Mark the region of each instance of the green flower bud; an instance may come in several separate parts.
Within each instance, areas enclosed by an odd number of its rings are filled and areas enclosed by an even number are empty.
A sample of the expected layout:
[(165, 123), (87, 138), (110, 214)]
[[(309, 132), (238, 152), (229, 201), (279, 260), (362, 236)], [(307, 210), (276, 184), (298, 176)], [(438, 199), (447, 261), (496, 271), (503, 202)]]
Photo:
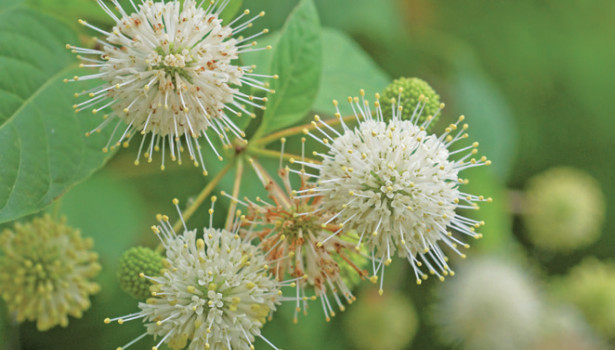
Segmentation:
[(527, 230), (527, 237), (531, 243), (542, 249), (556, 251), (565, 252), (585, 247), (593, 243), (599, 238), (605, 214), (605, 200), (598, 183), (590, 175), (575, 169), (562, 167), (551, 169), (530, 179), (526, 191), (526, 207), (523, 217)]
[[(423, 103), (425, 98), (427, 100), (420, 116), (418, 124), (420, 124), (430, 116), (434, 117), (429, 126), (433, 126), (437, 121), (441, 113), (439, 110), (445, 106), (440, 101), (440, 97), (430, 85), (422, 79), (416, 78), (407, 78), (403, 77), (394, 81), (383, 90), (381, 100), (381, 107), (385, 120), (391, 119), (392, 113), (392, 104), (389, 102), (394, 99), (396, 104), (399, 98), (401, 99), (402, 115), (402, 120), (409, 120), (412, 116), (419, 102)], [(419, 106), (417, 113), (421, 110)]]
[(350, 307), (343, 319), (343, 325), (351, 343), (353, 349), (364, 350), (380, 349), (385, 350), (398, 350), (405, 349), (412, 340), (418, 329), (418, 317), (414, 307), (409, 299), (398, 293), (390, 291), (381, 296), (374, 290), (364, 291), (357, 299), (361, 300)]
[(144, 276), (159, 276), (163, 267), (163, 257), (158, 253), (148, 248), (142, 247), (133, 247), (124, 253), (119, 262), (117, 276), (121, 289), (136, 299), (144, 299), (151, 296), (150, 287), (152, 282)]
[(58, 325), (65, 327), (69, 324), (68, 315), (78, 318), (91, 306), (89, 296), (99, 291), (99, 285), (91, 281), (99, 272), (101, 267), (98, 263), (98, 255), (91, 251), (93, 244), (92, 239), (82, 239), (79, 230), (67, 226), (65, 218), (57, 221), (46, 215), (27, 223), (16, 223), (13, 228), (5, 230), (0, 237), (0, 293), (10, 313), (15, 314), (18, 322), (29, 321), (36, 321), (38, 330), (45, 331)]
[(589, 258), (584, 260), (581, 264), (573, 268), (567, 276), (555, 281), (552, 285), (552, 293), (564, 301), (569, 302), (578, 308), (592, 327), (606, 337), (615, 339), (615, 263), (611, 262), (606, 263), (601, 262), (594, 258)]

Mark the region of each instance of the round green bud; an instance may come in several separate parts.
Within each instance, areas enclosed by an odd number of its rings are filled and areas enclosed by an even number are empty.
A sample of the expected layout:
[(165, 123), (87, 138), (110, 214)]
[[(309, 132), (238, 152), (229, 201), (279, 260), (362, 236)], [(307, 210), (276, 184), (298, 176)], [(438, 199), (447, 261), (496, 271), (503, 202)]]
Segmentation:
[(570, 168), (561, 167), (551, 169), (530, 179), (525, 192), (526, 203), (523, 215), (524, 222), (527, 229), (527, 237), (530, 242), (541, 249), (554, 251), (565, 252), (585, 247), (593, 243), (599, 238), (605, 215), (605, 199), (598, 183), (590, 176), (582, 171)]
[(573, 304), (582, 313), (589, 324), (598, 332), (603, 336), (611, 339), (615, 339), (615, 263), (611, 262), (601, 262), (594, 258), (587, 258), (580, 264), (572, 269), (568, 275), (553, 282), (551, 290), (554, 295), (564, 301)]
[(405, 349), (413, 339), (418, 329), (419, 321), (414, 306), (408, 298), (394, 291), (388, 291), (381, 296), (373, 289), (363, 291), (358, 298), (358, 302), (349, 307), (347, 313), (343, 319), (343, 325), (353, 349), (364, 350), (380, 349), (393, 350)]
[(163, 267), (163, 257), (158, 253), (146, 247), (133, 247), (124, 253), (119, 262), (117, 276), (121, 289), (136, 299), (141, 300), (151, 296), (150, 287), (152, 282), (146, 277), (152, 277), (159, 276)]
[(91, 238), (82, 238), (79, 230), (67, 226), (65, 219), (55, 220), (49, 214), (26, 223), (17, 223), (10, 229), (4, 230), (0, 236), (0, 295), (6, 303), (8, 310), (20, 323), (24, 321), (36, 321), (38, 331), (44, 331), (59, 325), (63, 327), (69, 326), (68, 316), (81, 318), (84, 311), (90, 308), (90, 295), (97, 293), (100, 289), (99, 285), (91, 280), (100, 273), (101, 267), (98, 263), (98, 254), (92, 251), (93, 242)]
[[(425, 103), (418, 122), (420, 124), (426, 120), (430, 116), (434, 117), (429, 126), (433, 126), (437, 121), (441, 113), (439, 110), (444, 106), (441, 106), (440, 97), (430, 85), (422, 79), (402, 77), (394, 81), (383, 90), (380, 102), (384, 118), (387, 120), (391, 118), (393, 105), (391, 101), (395, 100), (396, 109), (400, 100), (402, 108), (401, 118), (408, 121), (412, 116), (419, 102), (422, 104)], [(421, 107), (418, 108), (417, 113), (421, 111)]]

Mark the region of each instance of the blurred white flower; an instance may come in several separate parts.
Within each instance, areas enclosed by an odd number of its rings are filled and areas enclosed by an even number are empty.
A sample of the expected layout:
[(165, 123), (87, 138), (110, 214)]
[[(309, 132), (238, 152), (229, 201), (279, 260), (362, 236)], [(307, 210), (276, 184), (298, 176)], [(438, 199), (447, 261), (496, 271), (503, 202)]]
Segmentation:
[(528, 350), (604, 350), (609, 349), (605, 341), (596, 335), (594, 330), (590, 327), (579, 312), (572, 307), (562, 304), (555, 304), (548, 307), (544, 314), (540, 327), (540, 333)]
[(435, 307), (434, 320), (444, 340), (451, 344), (461, 343), (464, 349), (473, 350), (516, 350), (523, 349), (532, 342), (538, 333), (541, 320), (541, 303), (537, 292), (525, 272), (515, 265), (493, 258), (481, 258), (468, 262), (460, 267), (459, 277), (441, 287)]

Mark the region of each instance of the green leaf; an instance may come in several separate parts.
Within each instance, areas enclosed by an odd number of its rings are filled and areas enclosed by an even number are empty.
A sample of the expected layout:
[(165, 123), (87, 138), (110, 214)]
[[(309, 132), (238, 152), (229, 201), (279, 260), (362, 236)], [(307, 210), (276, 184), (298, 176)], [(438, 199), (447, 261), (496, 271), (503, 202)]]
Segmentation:
[(260, 126), (254, 138), (284, 128), (301, 120), (310, 109), (317, 94), (320, 79), (322, 62), (322, 49), (320, 24), (315, 6), (312, 0), (303, 0), (295, 9), (287, 21), (274, 52), (271, 72), (279, 75), (279, 79), (273, 80), (272, 87), (277, 93), (269, 95), (269, 101)]
[(83, 28), (82, 26), (78, 25), (77, 20), (81, 18), (89, 22), (110, 25), (114, 23), (112, 19), (107, 15), (95, 1), (71, 0), (65, 0), (61, 1), (53, 0), (25, 0), (25, 3), (34, 9), (45, 12), (63, 19), (69, 23), (75, 28)]
[(241, 8), (243, 3), (243, 0), (231, 0), (227, 6), (225, 8), (220, 15), (221, 16), (219, 17), (223, 19), (223, 24), (224, 24), (228, 23), (234, 19)]
[[(333, 99), (342, 100), (349, 96), (356, 96), (363, 87), (369, 95), (382, 91), (391, 81), (388, 75), (348, 36), (339, 30), (327, 28), (323, 30), (323, 65), (320, 88), (312, 109), (318, 112), (334, 114), (335, 110), (332, 104)], [(352, 114), (351, 108), (344, 103), (340, 103), (340, 111), (343, 115)]]
[(85, 132), (94, 128), (100, 122), (91, 116), (76, 115), (71, 107), (74, 103), (73, 94), (77, 90), (85, 87), (62, 83), (62, 79), (78, 74), (71, 53), (65, 49), (66, 42), (76, 43), (77, 39), (72, 32), (59, 21), (21, 6), (7, 6), (0, 13), (0, 111), (0, 222), (8, 221), (40, 210), (76, 183), (84, 179), (105, 162), (106, 156), (100, 150), (107, 141), (110, 128), (86, 140)]
[(456, 75), (453, 79), (453, 87), (452, 94), (459, 111), (466, 115), (470, 127), (469, 131), (472, 139), (481, 143), (480, 152), (493, 161), (493, 170), (501, 179), (505, 180), (509, 174), (515, 154), (516, 132), (512, 113), (506, 102), (494, 84), (473, 64), (460, 64)]
[[(470, 180), (469, 184), (461, 187), (462, 191), (473, 194), (493, 198), (493, 202), (479, 203), (481, 209), (477, 211), (465, 211), (463, 214), (479, 221), (484, 220), (486, 225), (478, 231), (483, 234), (483, 238), (475, 243), (469, 240), (466, 240), (470, 245), (475, 246), (480, 252), (502, 252), (510, 248), (515, 240), (512, 231), (512, 218), (508, 208), (509, 200), (507, 191), (501, 179), (496, 175), (491, 167), (480, 167), (464, 171), (461, 176)], [(476, 252), (469, 251), (468, 254), (475, 254)]]

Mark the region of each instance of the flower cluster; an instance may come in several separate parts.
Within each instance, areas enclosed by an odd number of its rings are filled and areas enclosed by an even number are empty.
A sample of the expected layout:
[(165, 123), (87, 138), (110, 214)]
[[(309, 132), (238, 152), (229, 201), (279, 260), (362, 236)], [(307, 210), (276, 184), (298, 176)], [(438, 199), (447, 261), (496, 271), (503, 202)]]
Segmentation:
[(91, 251), (93, 244), (92, 239), (83, 239), (77, 230), (66, 225), (65, 219), (58, 221), (46, 215), (24, 224), (16, 223), (13, 228), (5, 230), (0, 237), (0, 293), (7, 305), (10, 312), (15, 314), (18, 322), (35, 321), (39, 330), (44, 331), (59, 325), (65, 328), (68, 324), (68, 315), (78, 318), (90, 307), (89, 295), (99, 292), (99, 285), (92, 281), (101, 268), (98, 262), (98, 255)]
[(151, 227), (166, 250), (165, 267), (161, 275), (151, 276), (141, 273), (141, 277), (151, 281), (151, 298), (139, 304), (140, 312), (112, 319), (105, 319), (106, 324), (115, 321), (121, 324), (127, 321), (141, 319), (145, 322), (146, 332), (122, 348), (127, 348), (148, 334), (162, 338), (153, 349), (157, 349), (165, 342), (171, 349), (251, 349), (256, 336), (268, 341), (260, 335), (260, 329), (264, 324), (268, 315), (275, 310), (280, 300), (282, 283), (269, 274), (266, 260), (256, 247), (238, 236), (236, 230), (231, 231), (206, 227), (201, 236), (197, 231), (184, 228), (183, 234), (177, 234), (170, 224), (168, 216), (158, 215), (159, 225)]
[(457, 209), (479, 209), (477, 202), (490, 201), (490, 198), (465, 193), (458, 188), (469, 181), (459, 177), (459, 171), (491, 163), (485, 157), (475, 158), (478, 142), (451, 151), (451, 146), (468, 138), (463, 115), (447, 127), (442, 135), (436, 136), (425, 131), (435, 117), (429, 116), (421, 124), (419, 120), (428, 100), (422, 95), (408, 120), (400, 119), (404, 108), (393, 101), (393, 116), (385, 119), (377, 93), (373, 112), (363, 90), (360, 97), (349, 98), (355, 115), (356, 126), (351, 127), (342, 119), (338, 108), (337, 121), (343, 126), (340, 132), (316, 116), (312, 129), (303, 131), (327, 149), (326, 153), (313, 152), (322, 159), (321, 165), (314, 162), (293, 161), (316, 170), (317, 186), (314, 190), (322, 199), (323, 212), (332, 212), (343, 232), (357, 232), (359, 236), (357, 248), (365, 244), (375, 260), (374, 275), (380, 273), (381, 293), (384, 274), (384, 266), (390, 264), (395, 253), (400, 257), (408, 260), (412, 267), (418, 284), (428, 276), (420, 268), (425, 264), (429, 273), (437, 275), (441, 279), (453, 273), (448, 264), (445, 250), (441, 245), (465, 258), (459, 247), (469, 248), (460, 236), (481, 237), (476, 231), (484, 223), (458, 214)]
[(331, 301), (327, 295), (329, 293), (340, 310), (346, 310), (342, 300), (351, 303), (356, 299), (352, 293), (351, 274), (362, 278), (368, 272), (360, 270), (361, 262), (357, 260), (352, 237), (343, 238), (331, 236), (342, 228), (334, 223), (333, 215), (322, 212), (322, 197), (310, 195), (314, 188), (313, 184), (307, 183), (305, 175), (299, 171), (300, 183), (298, 190), (293, 190), (290, 177), (291, 169), (287, 168), (278, 170), (283, 184), (283, 188), (278, 185), (258, 162), (252, 161), (254, 169), (266, 189), (273, 204), (260, 199), (246, 203), (248, 211), (244, 225), (244, 233), (248, 239), (257, 238), (261, 249), (267, 253), (272, 273), (279, 279), (284, 279), (286, 275), (297, 278), (295, 320), (299, 311), (307, 312), (307, 300), (319, 298), (327, 321), (335, 314)]
[[(119, 118), (107, 145), (103, 150), (120, 145), (124, 140), (125, 147), (137, 133), (143, 134), (136, 162), (137, 165), (145, 146), (145, 157), (151, 163), (154, 152), (162, 149), (162, 170), (167, 156), (181, 163), (181, 154), (186, 146), (191, 161), (197, 166), (201, 164), (203, 172), (207, 173), (198, 139), (204, 137), (217, 157), (221, 158), (208, 133), (211, 128), (224, 144), (230, 144), (235, 137), (241, 140), (244, 134), (228, 116), (254, 115), (250, 108), (265, 108), (258, 102), (267, 99), (242, 93), (238, 87), (245, 85), (258, 89), (269, 91), (267, 84), (259, 80), (270, 77), (253, 73), (253, 66), (238, 66), (235, 62), (241, 53), (265, 49), (256, 47), (255, 37), (268, 31), (266, 29), (250, 37), (238, 39), (232, 37), (253, 25), (253, 21), (265, 14), (261, 13), (242, 22), (242, 18), (250, 14), (248, 9), (230, 23), (224, 24), (220, 16), (228, 1), (212, 1), (209, 7), (203, 8), (194, 0), (162, 2), (145, 1), (134, 8), (131, 15), (116, 0), (112, 0), (116, 13), (102, 0), (97, 0), (98, 4), (117, 24), (108, 32), (80, 19), (79, 23), (103, 35), (106, 40), (96, 39), (98, 48), (84, 48), (67, 45), (84, 62), (80, 66), (99, 69), (97, 73), (74, 77), (65, 81), (81, 81), (101, 78), (105, 83), (92, 89), (77, 93), (76, 97), (84, 95), (89, 98), (74, 105), (76, 111), (91, 109), (94, 114), (111, 107), (115, 113), (104, 116), (104, 121), (93, 131), (97, 131)], [(122, 131), (118, 129), (122, 123), (128, 124)], [(150, 135), (149, 145), (145, 142)]]

